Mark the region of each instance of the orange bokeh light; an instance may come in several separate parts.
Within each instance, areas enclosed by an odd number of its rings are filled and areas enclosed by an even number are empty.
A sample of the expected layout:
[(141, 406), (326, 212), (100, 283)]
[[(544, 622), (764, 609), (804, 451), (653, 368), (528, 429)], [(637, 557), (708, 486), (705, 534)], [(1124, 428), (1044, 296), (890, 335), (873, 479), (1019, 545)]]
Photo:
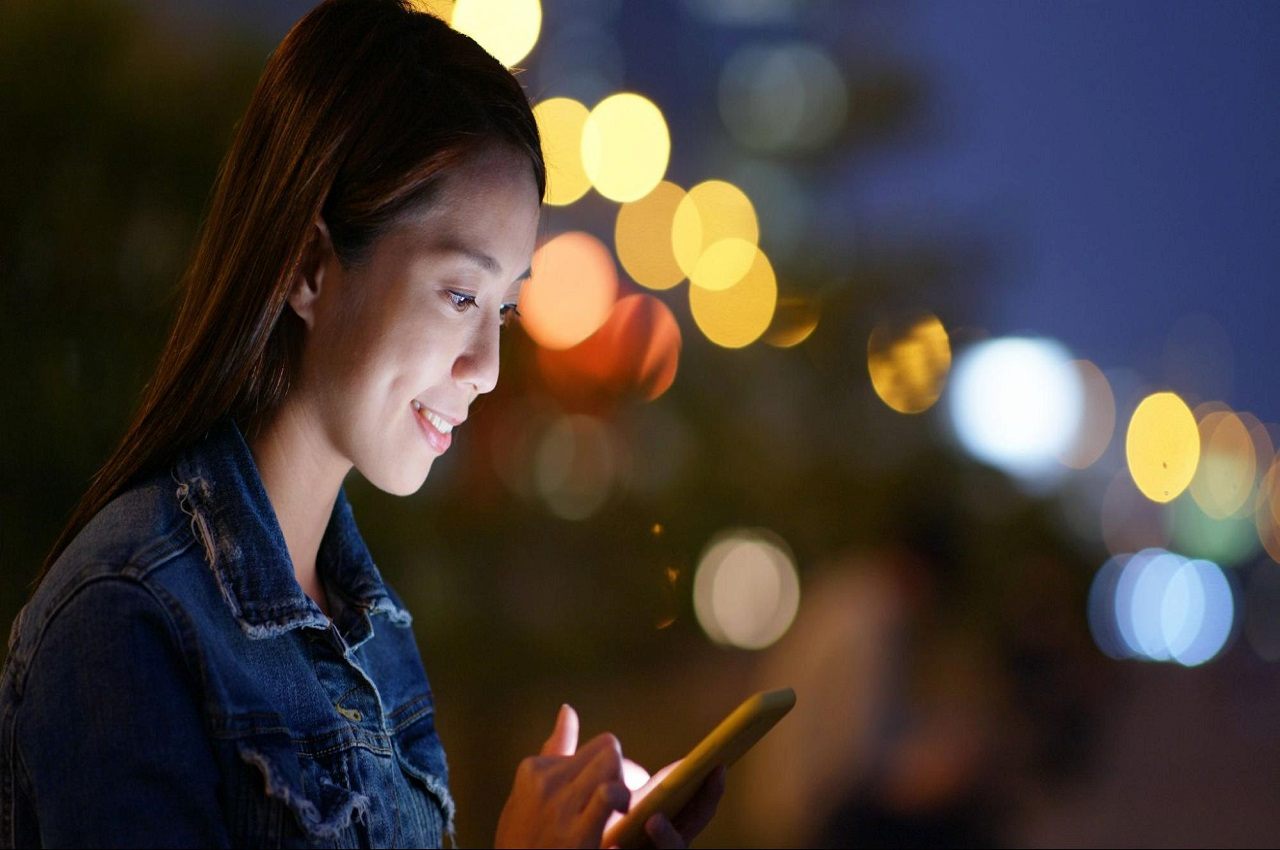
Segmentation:
[(523, 288), (518, 307), (522, 317), (522, 325), (534, 341), (543, 348), (559, 350), (569, 349), (591, 336), (605, 323), (617, 298), (617, 271), (611, 252), (599, 239), (585, 232), (571, 231), (552, 238), (534, 252), (530, 281)]
[(661, 396), (673, 383), (677, 369), (682, 340), (677, 320), (664, 302), (650, 294), (636, 293), (619, 299), (598, 331), (578, 345), (566, 350), (540, 349), (537, 354), (538, 364), (549, 389), (562, 401), (577, 409), (596, 409), (628, 396), (637, 396), (651, 401)]

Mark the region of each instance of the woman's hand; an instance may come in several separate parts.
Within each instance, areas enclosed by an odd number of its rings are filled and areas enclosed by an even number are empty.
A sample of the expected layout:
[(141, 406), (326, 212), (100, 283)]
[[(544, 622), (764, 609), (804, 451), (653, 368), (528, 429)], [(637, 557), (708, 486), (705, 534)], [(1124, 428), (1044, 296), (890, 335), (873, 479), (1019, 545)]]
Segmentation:
[[(719, 764), (708, 776), (695, 794), (672, 820), (660, 813), (654, 814), (645, 822), (645, 832), (653, 846), (662, 850), (685, 848), (707, 825), (714, 815), (725, 788), (725, 768)], [(670, 763), (651, 776), (640, 765), (624, 758), (624, 773), (627, 785), (631, 790), (631, 805), (636, 805), (681, 762)], [(609, 814), (605, 829), (609, 829), (622, 814)]]
[(525, 758), (518, 767), (512, 791), (499, 818), (494, 847), (565, 847), (596, 848), (600, 846), (606, 820), (613, 811), (627, 811), (631, 795), (623, 779), (623, 761), (620, 744), (613, 734), (602, 733), (577, 749), (579, 719), (571, 707), (563, 705), (552, 733), (538, 755)]

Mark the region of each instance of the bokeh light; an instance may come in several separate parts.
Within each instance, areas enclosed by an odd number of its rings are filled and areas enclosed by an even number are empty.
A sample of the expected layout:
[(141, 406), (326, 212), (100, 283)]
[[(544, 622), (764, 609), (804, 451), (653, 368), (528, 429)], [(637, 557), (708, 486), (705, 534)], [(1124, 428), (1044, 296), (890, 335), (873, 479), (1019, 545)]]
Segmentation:
[(1100, 369), (1089, 360), (1075, 360), (1071, 363), (1079, 372), (1084, 392), (1084, 399), (1081, 422), (1074, 439), (1068, 449), (1058, 458), (1062, 463), (1074, 469), (1086, 469), (1101, 458), (1110, 443), (1115, 427), (1116, 412), (1114, 396), (1109, 382)]
[(636, 93), (623, 92), (606, 97), (590, 111), (583, 130), (582, 153), (583, 166), (592, 184), (602, 196), (618, 202), (635, 201), (650, 193), (663, 178), (669, 162), (671, 142), (667, 124), (660, 110), (652, 101)]
[(755, 242), (735, 237), (729, 237), (712, 243), (703, 251), (689, 277), (690, 285), (712, 291), (723, 291), (738, 283), (750, 268), (755, 259), (758, 249)]
[(451, 23), (456, 0), (410, 0), (411, 4), (416, 10), (426, 12), (435, 16), (441, 19), (447, 23)]
[(1217, 519), (1224, 519), (1237, 513), (1248, 501), (1253, 492), (1256, 475), (1256, 454), (1252, 437), (1242, 419), (1232, 411), (1214, 411), (1199, 421), (1200, 459), (1189, 487), (1195, 502), (1207, 516)]
[(1158, 661), (1174, 661), (1187, 667), (1202, 664), (1221, 653), (1234, 628), (1235, 600), (1228, 578), (1216, 564), (1206, 560), (1190, 559), (1157, 547), (1111, 559), (1098, 571), (1090, 592), (1088, 613), (1091, 630), (1100, 649), (1113, 658), (1137, 657)]
[(792, 348), (807, 340), (817, 328), (821, 315), (821, 309), (816, 298), (794, 296), (777, 298), (774, 320), (765, 336), (765, 343), (778, 348)]
[(799, 582), (793, 557), (787, 544), (776, 535), (763, 529), (736, 529), (721, 533), (711, 540), (700, 556), (693, 587), (695, 614), (704, 631), (714, 642), (745, 649), (763, 649), (778, 640), (791, 625), (799, 605)]
[(1259, 551), (1259, 541), (1255, 529), (1252, 515), (1245, 513), (1219, 518), (1208, 515), (1187, 491), (1164, 507), (1172, 545), (1179, 551), (1191, 557), (1207, 559), (1225, 567), (1240, 565)]
[[(673, 222), (672, 237), (674, 256), (682, 272), (695, 284), (694, 275), (704, 254), (713, 245), (732, 238), (757, 246), (759, 239), (759, 224), (754, 204), (740, 188), (724, 180), (707, 180), (692, 187), (678, 205)], [(751, 258), (737, 254), (738, 264), (705, 269), (701, 272), (700, 285), (711, 290), (727, 289), (746, 273)]]
[(559, 418), (543, 432), (534, 460), (534, 476), (538, 493), (553, 514), (566, 520), (583, 520), (594, 514), (607, 500), (614, 482), (616, 471), (614, 446), (606, 425), (597, 418), (579, 414), (569, 414)]
[(471, 37), (507, 68), (513, 67), (527, 56), (536, 44), (542, 25), (542, 9), (540, 0), (456, 0), (450, 22), (453, 28)]
[(1039, 484), (1052, 478), (1063, 469), (1057, 460), (1076, 437), (1082, 414), (1084, 392), (1079, 372), (1072, 364), (1069, 354), (1059, 343), (1046, 339), (1009, 337), (981, 342), (962, 353), (952, 373), (949, 408), (952, 424), (962, 445), (975, 457), (1008, 472), (1026, 483)]
[(726, 290), (714, 291), (695, 286), (688, 287), (691, 312), (698, 327), (711, 342), (726, 348), (741, 348), (757, 340), (771, 324), (777, 301), (777, 282), (772, 266), (763, 252), (757, 249), (754, 260), (746, 274), (733, 286)]
[(738, 48), (725, 62), (720, 76), (719, 104), (722, 120), (735, 141), (747, 148), (768, 152), (813, 150), (828, 144), (846, 123), (848, 90), (842, 73), (830, 56), (817, 45), (801, 42), (767, 46), (751, 45)]
[(1280, 458), (1276, 458), (1272, 463), (1259, 483), (1254, 513), (1256, 529), (1259, 540), (1272, 560), (1280, 564)]
[(622, 204), (619, 208), (615, 225), (615, 243), (619, 260), (626, 271), (637, 283), (654, 290), (667, 290), (680, 283), (687, 276), (675, 259), (672, 236), (676, 211), (686, 194), (677, 184), (663, 180), (642, 198)]
[(573, 231), (555, 236), (536, 250), (532, 261), (531, 278), (523, 287), (518, 307), (522, 315), (522, 325), (538, 345), (554, 349), (565, 349), (580, 343), (596, 331), (606, 321), (616, 299), (618, 286), (616, 267), (609, 249), (595, 237), (585, 232)]
[(927, 315), (912, 323), (905, 331), (883, 323), (874, 328), (868, 341), (868, 368), (873, 388), (882, 401), (895, 411), (910, 414), (923, 412), (931, 407), (941, 395), (951, 364), (951, 350), (949, 336), (937, 316)]
[(1198, 426), (1194, 416), (1183, 400), (1173, 392), (1159, 392), (1148, 396), (1139, 403), (1130, 420), (1126, 438), (1126, 458), (1133, 480), (1142, 493), (1155, 502), (1166, 503), (1177, 497), (1192, 481), (1200, 456), (1200, 440)]
[(668, 390), (676, 377), (682, 341), (679, 326), (672, 312), (660, 299), (646, 293), (636, 293), (619, 299), (614, 305), (607, 320), (595, 333), (574, 347), (564, 350), (538, 349), (537, 360), (545, 380), (557, 397), (567, 403), (609, 402), (625, 396), (637, 396), (651, 402)]
[(546, 203), (555, 206), (569, 205), (580, 198), (590, 189), (591, 183), (582, 164), (582, 134), (590, 110), (580, 102), (568, 97), (556, 97), (539, 102), (533, 109), (541, 140), (547, 172)]

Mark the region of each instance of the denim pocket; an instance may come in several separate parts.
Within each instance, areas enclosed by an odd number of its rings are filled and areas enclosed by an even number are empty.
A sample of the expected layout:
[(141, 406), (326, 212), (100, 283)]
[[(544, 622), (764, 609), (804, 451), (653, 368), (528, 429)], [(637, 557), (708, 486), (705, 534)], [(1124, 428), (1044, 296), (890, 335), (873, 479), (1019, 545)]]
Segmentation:
[(236, 741), (237, 753), (248, 770), (240, 772), (249, 777), (241, 787), (233, 792), (235, 831), (248, 846), (273, 847), (328, 847), (357, 846), (354, 833), (355, 822), (367, 817), (369, 798), (335, 783), (323, 767), (307, 756), (300, 756), (296, 746), (287, 733), (273, 732), (255, 734)]
[(442, 844), (443, 833), (453, 836), (455, 805), (448, 786), (448, 772), (443, 746), (434, 725), (434, 705), (429, 693), (405, 704), (391, 713), (397, 758), (403, 772), (410, 778), (416, 794), (409, 808), (414, 820), (413, 826), (422, 840), (430, 846)]

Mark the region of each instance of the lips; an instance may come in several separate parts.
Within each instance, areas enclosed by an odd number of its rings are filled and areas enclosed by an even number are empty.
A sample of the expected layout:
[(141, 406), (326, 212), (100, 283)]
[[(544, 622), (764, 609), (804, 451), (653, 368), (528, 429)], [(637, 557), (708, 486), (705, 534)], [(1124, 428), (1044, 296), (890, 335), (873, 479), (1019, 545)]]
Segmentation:
[(452, 441), (451, 431), (453, 427), (448, 423), (444, 422), (446, 430), (442, 430), (432, 419), (439, 421), (440, 417), (415, 403), (412, 408), (414, 417), (420, 429), (430, 446), (436, 451), (442, 453), (448, 449)]

